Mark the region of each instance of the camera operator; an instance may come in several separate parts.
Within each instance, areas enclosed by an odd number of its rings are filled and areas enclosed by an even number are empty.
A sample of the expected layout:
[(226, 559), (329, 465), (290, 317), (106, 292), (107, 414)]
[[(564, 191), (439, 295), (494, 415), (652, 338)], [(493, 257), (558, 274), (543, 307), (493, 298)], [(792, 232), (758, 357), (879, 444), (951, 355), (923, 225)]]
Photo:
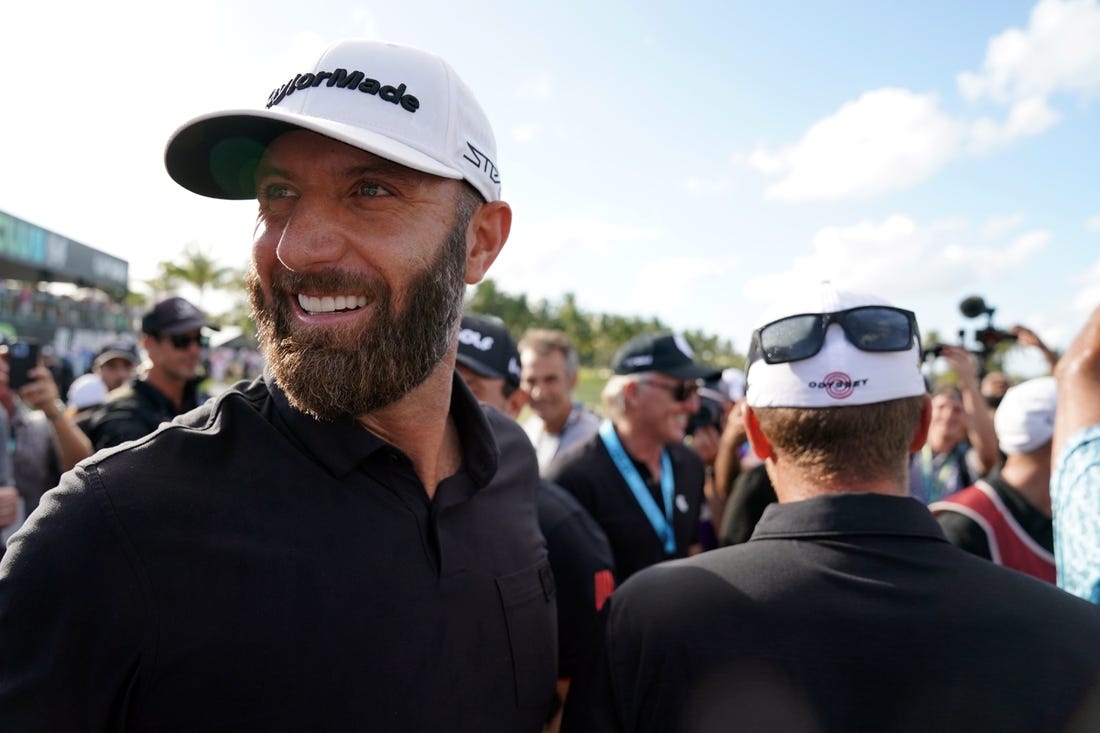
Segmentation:
[[(50, 370), (41, 360), (27, 372), (29, 382), (15, 389), (9, 383), (9, 345), (0, 346), (0, 431), (11, 447), (11, 476), (1, 477), (0, 481), (11, 477), (23, 509), (12, 514), (10, 485), (0, 488), (4, 509), (0, 514), (0, 520), (9, 526), (0, 526), (8, 536), (37, 506), (40, 498), (48, 490), (57, 485), (60, 475), (94, 452), (89, 440), (68, 414)], [(0, 542), (0, 556), (4, 550)]]
[(955, 383), (935, 389), (932, 398), (932, 413), (927, 440), (922, 449), (910, 455), (910, 495), (927, 504), (965, 488), (994, 468), (999, 460), (997, 441), (990, 408), (981, 394), (976, 363), (971, 354), (960, 346), (942, 345), (939, 355), (951, 366), (956, 378)]

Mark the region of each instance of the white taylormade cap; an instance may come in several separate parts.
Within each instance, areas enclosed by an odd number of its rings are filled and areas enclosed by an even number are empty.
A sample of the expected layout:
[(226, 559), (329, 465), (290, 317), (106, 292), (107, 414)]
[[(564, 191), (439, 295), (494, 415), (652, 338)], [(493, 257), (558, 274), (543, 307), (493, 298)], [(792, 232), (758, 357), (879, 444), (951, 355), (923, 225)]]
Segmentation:
[(997, 408), (994, 419), (995, 430), (1001, 450), (1007, 455), (1026, 453), (1036, 450), (1052, 440), (1057, 397), (1056, 378), (1048, 376), (1028, 380), (1009, 389)]
[[(861, 350), (849, 342), (840, 325), (832, 322), (827, 329), (822, 349), (809, 359), (769, 365), (761, 358), (748, 365), (746, 399), (751, 407), (785, 407), (818, 408), (870, 404), (925, 394), (926, 387), (920, 368), (920, 345), (915, 333), (910, 350), (905, 351), (871, 352)], [(894, 306), (883, 299), (869, 294), (838, 290), (828, 282), (815, 287), (802, 289), (764, 320), (762, 326), (793, 315), (833, 313), (861, 306), (875, 305)]]
[(465, 179), (489, 201), (500, 200), (500, 183), (494, 135), (487, 118), (471, 92), (444, 59), (408, 46), (365, 40), (346, 40), (331, 45), (312, 68), (280, 81), (260, 108), (231, 110), (208, 114), (189, 121), (171, 136), (164, 156), (168, 172), (180, 185), (196, 193), (216, 198), (239, 199), (255, 198), (254, 172), (265, 147), (277, 136), (292, 129), (308, 129), (416, 170), (450, 179)]

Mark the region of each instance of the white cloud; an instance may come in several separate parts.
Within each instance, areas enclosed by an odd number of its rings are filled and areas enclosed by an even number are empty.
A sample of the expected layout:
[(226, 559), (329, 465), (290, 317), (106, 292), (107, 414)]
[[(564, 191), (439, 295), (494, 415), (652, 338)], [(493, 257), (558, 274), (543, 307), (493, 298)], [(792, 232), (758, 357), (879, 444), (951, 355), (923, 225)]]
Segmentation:
[(700, 301), (700, 286), (705, 282), (720, 275), (735, 265), (736, 259), (731, 257), (724, 260), (700, 257), (662, 257), (646, 261), (640, 268), (635, 276), (632, 309), (642, 313), (651, 312), (657, 307), (663, 312), (687, 305), (697, 305)]
[[(516, 217), (508, 242), (489, 272), (489, 277), (501, 283), (522, 283), (530, 298), (556, 297), (562, 290), (574, 289), (584, 276), (591, 274), (598, 278), (609, 274), (605, 270), (577, 272), (577, 263), (629, 262), (639, 244), (658, 240), (660, 233), (651, 229), (623, 226), (597, 219), (574, 219), (564, 218), (533, 220)], [(621, 278), (621, 271), (613, 274)]]
[(721, 195), (730, 193), (737, 190), (737, 186), (733, 179), (726, 177), (720, 177), (714, 179), (690, 178), (682, 181), (680, 185), (681, 189), (689, 193), (699, 195)]
[(746, 284), (745, 298), (755, 301), (770, 301), (779, 293), (788, 292), (822, 280), (829, 280), (842, 287), (881, 294), (897, 300), (954, 295), (958, 290), (1023, 267), (1049, 245), (1052, 233), (1043, 229), (1022, 233), (1003, 247), (975, 246), (975, 235), (956, 226), (921, 225), (906, 215), (894, 214), (879, 222), (864, 221), (847, 227), (825, 227), (813, 237), (811, 252), (795, 258), (789, 271), (756, 276)]
[(769, 198), (794, 201), (865, 198), (912, 186), (929, 178), (952, 159), (965, 153), (986, 153), (1020, 139), (1041, 134), (1057, 124), (1061, 117), (1048, 98), (1056, 93), (1100, 94), (1100, 7), (1097, 0), (1040, 0), (1033, 9), (1026, 29), (1011, 28), (990, 39), (981, 72), (963, 72), (956, 77), (960, 94), (970, 101), (990, 100), (1008, 106), (1004, 120), (988, 116), (969, 121), (943, 112), (935, 96), (898, 88), (871, 90), (810, 127), (798, 142), (775, 150), (761, 144), (747, 159), (748, 164), (766, 176), (779, 178), (765, 190)]
[(1045, 97), (1031, 97), (1013, 103), (1008, 118), (1001, 122), (986, 118), (980, 118), (973, 123), (970, 129), (969, 150), (980, 153), (1012, 142), (1017, 139), (1041, 134), (1059, 121), (1060, 114), (1048, 106)]
[(983, 226), (981, 235), (984, 240), (990, 240), (999, 239), (1022, 225), (1025, 219), (1023, 213), (1017, 212), (1010, 215), (990, 218)]
[(1047, 96), (1060, 91), (1090, 94), (1100, 89), (1100, 8), (1095, 0), (1041, 0), (1032, 10), (1027, 29), (1011, 28), (989, 41), (981, 72), (966, 72), (958, 75), (957, 82), (961, 95), (971, 100), (990, 99), (1001, 102)]
[(767, 197), (788, 200), (863, 198), (906, 187), (925, 180), (959, 152), (965, 131), (960, 123), (940, 111), (936, 97), (897, 88), (885, 88), (868, 92), (855, 101), (846, 103), (834, 114), (814, 124), (796, 144), (777, 151), (759, 148), (749, 157), (750, 164), (765, 174), (783, 174), (782, 178), (767, 189)]
[(1090, 217), (1087, 221), (1085, 225), (1087, 230), (1092, 231), (1100, 231), (1100, 215)]

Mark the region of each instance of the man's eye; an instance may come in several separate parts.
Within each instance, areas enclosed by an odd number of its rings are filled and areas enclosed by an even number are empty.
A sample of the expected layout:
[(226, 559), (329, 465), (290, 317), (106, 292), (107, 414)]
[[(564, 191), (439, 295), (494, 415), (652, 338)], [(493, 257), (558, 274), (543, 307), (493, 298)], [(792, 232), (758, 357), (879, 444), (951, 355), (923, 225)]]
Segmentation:
[(262, 197), (268, 200), (285, 198), (292, 195), (291, 189), (287, 185), (279, 183), (273, 183), (262, 186)]
[(380, 185), (375, 183), (361, 183), (358, 190), (360, 196), (371, 198), (386, 196), (390, 195), (389, 192)]

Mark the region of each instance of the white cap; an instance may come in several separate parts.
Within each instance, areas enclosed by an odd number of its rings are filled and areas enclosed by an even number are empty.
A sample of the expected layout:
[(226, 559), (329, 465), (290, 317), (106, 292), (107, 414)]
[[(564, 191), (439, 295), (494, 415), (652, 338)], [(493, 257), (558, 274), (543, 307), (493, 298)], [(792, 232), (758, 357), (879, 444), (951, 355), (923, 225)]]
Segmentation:
[(166, 168), (174, 180), (187, 189), (213, 198), (246, 199), (256, 196), (253, 180), (256, 166), (268, 143), (290, 129), (305, 129), (324, 135), (416, 170), (450, 179), (465, 179), (489, 201), (501, 199), (495, 140), (490, 124), (471, 91), (442, 58), (408, 46), (365, 40), (344, 40), (330, 46), (311, 69), (279, 82), (260, 108), (231, 110), (202, 115), (188, 122), (172, 135), (165, 153)]
[(76, 378), (72, 383), (68, 391), (68, 405), (76, 410), (80, 410), (102, 404), (106, 401), (108, 393), (106, 386), (100, 377), (94, 374), (86, 374)]
[[(817, 408), (872, 404), (927, 393), (920, 367), (920, 346), (916, 336), (908, 351), (870, 352), (860, 350), (849, 342), (840, 325), (833, 322), (828, 328), (821, 351), (809, 359), (769, 365), (762, 358), (748, 365), (746, 399), (751, 407), (784, 407)], [(819, 287), (801, 290), (762, 321), (761, 326), (789, 316), (804, 314), (831, 313), (861, 306), (874, 305), (893, 306), (887, 300), (869, 294), (838, 290), (829, 283), (821, 283)]]
[(994, 425), (1001, 451), (1008, 455), (1028, 453), (1043, 446), (1052, 440), (1057, 396), (1056, 379), (1048, 376), (1028, 380), (1007, 390), (995, 413)]

